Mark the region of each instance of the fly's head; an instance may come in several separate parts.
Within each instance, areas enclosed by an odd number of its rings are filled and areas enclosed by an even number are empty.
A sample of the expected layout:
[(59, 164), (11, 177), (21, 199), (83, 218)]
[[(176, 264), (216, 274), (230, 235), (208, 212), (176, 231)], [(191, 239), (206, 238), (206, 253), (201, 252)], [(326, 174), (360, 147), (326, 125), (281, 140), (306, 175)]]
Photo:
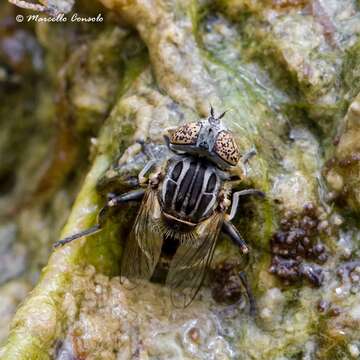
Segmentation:
[(190, 123), (180, 126), (169, 132), (168, 140), (170, 149), (177, 152), (196, 155), (208, 158), (222, 170), (226, 170), (238, 164), (241, 156), (233, 134), (222, 124), (221, 119), (225, 114), (225, 112), (216, 118), (213, 108), (211, 106), (210, 115), (206, 120)]

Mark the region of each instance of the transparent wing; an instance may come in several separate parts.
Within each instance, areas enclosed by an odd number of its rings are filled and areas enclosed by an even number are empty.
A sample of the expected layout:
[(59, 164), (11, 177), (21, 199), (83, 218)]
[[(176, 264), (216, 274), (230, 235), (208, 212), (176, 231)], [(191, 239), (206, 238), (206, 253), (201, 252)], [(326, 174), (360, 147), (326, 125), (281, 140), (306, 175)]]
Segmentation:
[[(197, 294), (202, 284), (206, 274), (206, 270), (212, 259), (223, 220), (223, 213), (216, 213), (208, 219), (198, 225), (194, 238), (183, 241), (177, 250), (172, 260), (166, 282), (171, 289), (171, 298), (174, 306), (181, 308), (189, 305), (193, 300)], [(180, 294), (175, 290), (181, 289)]]
[(160, 218), (161, 214), (160, 207), (155, 190), (148, 189), (145, 194), (131, 232), (126, 244), (122, 258), (121, 267), (121, 276), (124, 276), (131, 280), (138, 279), (150, 279), (153, 273), (160, 256), (163, 240), (163, 235), (160, 226)]

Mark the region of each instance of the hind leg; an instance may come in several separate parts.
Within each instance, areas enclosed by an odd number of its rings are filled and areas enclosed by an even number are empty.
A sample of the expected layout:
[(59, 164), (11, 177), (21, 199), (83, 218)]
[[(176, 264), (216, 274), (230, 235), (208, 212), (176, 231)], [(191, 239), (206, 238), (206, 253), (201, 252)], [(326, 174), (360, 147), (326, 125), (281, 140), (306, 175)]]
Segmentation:
[(82, 237), (92, 235), (102, 230), (103, 227), (109, 214), (109, 210), (113, 208), (117, 208), (123, 204), (133, 201), (141, 201), (145, 193), (145, 189), (140, 188), (117, 196), (111, 196), (111, 197), (103, 208), (99, 211), (97, 219), (97, 224), (85, 230), (55, 242), (54, 247), (55, 248), (62, 246)]
[(249, 311), (251, 316), (255, 316), (256, 314), (256, 302), (254, 297), (250, 286), (246, 275), (242, 270), (239, 274), (239, 277), (244, 287), (248, 298), (249, 304)]

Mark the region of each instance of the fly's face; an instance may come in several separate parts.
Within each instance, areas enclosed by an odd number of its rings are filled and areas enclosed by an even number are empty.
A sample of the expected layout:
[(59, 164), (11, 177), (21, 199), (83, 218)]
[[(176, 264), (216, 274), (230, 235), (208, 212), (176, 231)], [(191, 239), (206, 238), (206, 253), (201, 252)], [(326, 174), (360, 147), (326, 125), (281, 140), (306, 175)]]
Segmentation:
[(185, 153), (204, 157), (210, 160), (220, 168), (225, 170), (233, 166), (237, 165), (240, 159), (240, 152), (233, 135), (230, 131), (227, 130), (221, 122), (221, 119), (225, 113), (216, 118), (212, 109), (209, 117), (205, 120), (197, 122), (185, 124), (171, 131), (169, 135), (169, 145), (170, 149), (178, 153)]

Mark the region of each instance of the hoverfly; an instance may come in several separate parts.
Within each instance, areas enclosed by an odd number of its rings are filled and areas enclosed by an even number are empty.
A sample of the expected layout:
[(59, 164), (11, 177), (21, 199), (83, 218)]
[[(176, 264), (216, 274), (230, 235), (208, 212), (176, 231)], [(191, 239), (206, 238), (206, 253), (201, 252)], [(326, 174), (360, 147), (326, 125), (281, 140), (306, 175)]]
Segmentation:
[[(245, 164), (256, 152), (251, 151), (242, 157), (232, 134), (220, 121), (225, 112), (216, 118), (212, 106), (208, 119), (183, 125), (168, 131), (165, 141), (171, 155), (166, 161), (160, 162), (152, 159), (139, 174), (139, 188), (120, 195), (114, 195), (99, 212), (97, 225), (55, 243), (55, 247), (63, 245), (81, 237), (95, 233), (102, 228), (109, 209), (118, 207), (130, 201), (141, 201), (141, 205), (125, 247), (121, 263), (121, 275), (136, 282), (136, 278), (150, 280), (158, 263), (164, 247), (172, 243), (174, 249), (166, 280), (167, 286), (172, 290), (182, 289), (180, 297), (178, 291), (171, 291), (171, 298), (176, 307), (185, 307), (191, 303), (200, 289), (206, 274), (206, 270), (211, 262), (220, 232), (227, 234), (240, 248), (244, 254), (248, 253), (248, 248), (243, 238), (231, 221), (236, 216), (240, 196), (254, 194), (264, 197), (264, 193), (255, 189), (247, 189), (233, 193), (230, 201), (232, 183), (234, 179), (233, 171), (241, 160)], [(148, 178), (144, 176), (156, 167)]]

